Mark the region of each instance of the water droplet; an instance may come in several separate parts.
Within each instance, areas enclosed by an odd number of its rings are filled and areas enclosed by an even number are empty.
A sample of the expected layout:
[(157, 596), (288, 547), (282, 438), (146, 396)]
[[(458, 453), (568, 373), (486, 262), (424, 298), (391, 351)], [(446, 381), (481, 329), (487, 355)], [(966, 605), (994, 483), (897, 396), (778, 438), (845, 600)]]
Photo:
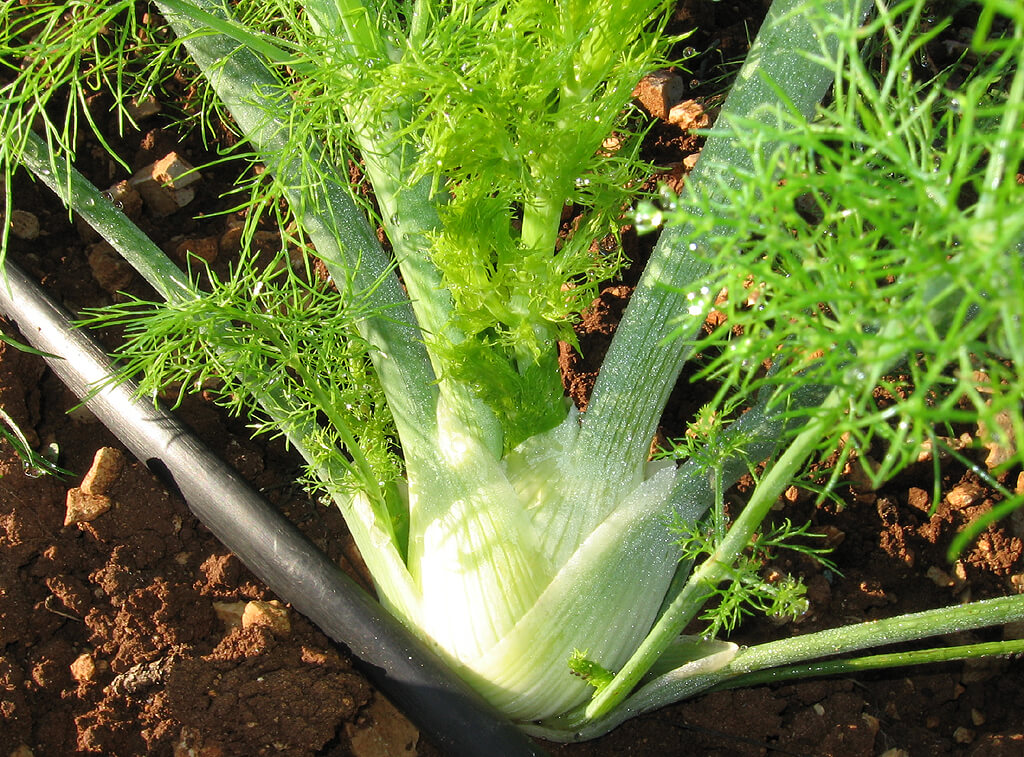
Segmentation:
[(858, 368), (850, 368), (845, 373), (844, 377), (847, 384), (862, 384), (866, 379), (866, 375), (864, 371)]

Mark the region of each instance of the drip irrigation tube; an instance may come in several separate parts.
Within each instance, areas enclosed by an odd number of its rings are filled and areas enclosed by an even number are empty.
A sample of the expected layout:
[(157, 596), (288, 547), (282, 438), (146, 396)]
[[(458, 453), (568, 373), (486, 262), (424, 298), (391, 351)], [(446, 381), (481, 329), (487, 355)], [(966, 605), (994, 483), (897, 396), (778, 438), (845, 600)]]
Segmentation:
[(270, 589), (351, 651), (368, 680), (385, 693), (444, 754), (471, 757), (528, 757), (545, 753), (452, 672), (442, 660), (387, 612), (245, 482), (235, 471), (216, 457), (171, 415), (136, 396), (132, 384), (109, 384), (112, 367), (104, 352), (84, 331), (74, 328), (66, 312), (56, 305), (23, 273), (7, 260), (4, 280), (0, 281), (0, 311), (16, 322), (23, 337), (35, 348), (47, 354), (50, 367), (79, 398), (86, 398), (86, 406), (148, 467), (182, 495), (195, 515)]

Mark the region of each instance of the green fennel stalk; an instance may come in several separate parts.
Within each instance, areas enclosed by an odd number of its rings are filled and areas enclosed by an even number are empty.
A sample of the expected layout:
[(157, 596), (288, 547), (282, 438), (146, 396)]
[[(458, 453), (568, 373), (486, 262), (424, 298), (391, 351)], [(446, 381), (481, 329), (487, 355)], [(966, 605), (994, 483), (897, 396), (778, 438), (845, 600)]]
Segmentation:
[[(127, 326), (126, 372), (143, 372), (146, 391), (218, 377), (234, 410), (258, 413), (263, 429), (284, 434), (309, 462), (311, 479), (339, 505), (375, 580), (380, 599), (508, 715), (549, 739), (596, 737), (628, 717), (714, 686), (750, 681), (757, 670), (792, 676), (804, 660), (1021, 618), (1024, 600), (1016, 597), (824, 632), (748, 649), (679, 635), (733, 571), (777, 498), (815, 455), (845, 442), (843, 455), (886, 441), (879, 480), (904, 466), (943, 424), (972, 417), (1021, 435), (1020, 250), (1024, 238), (1015, 173), (1024, 157), (1013, 135), (1024, 107), (1024, 17), (1013, 4), (983, 1), (975, 47), (989, 56), (964, 82), (910, 77), (914, 56), (937, 31), (918, 31), (923, 2), (776, 0), (682, 196), (636, 210), (637, 226), (665, 227), (609, 350), (585, 414), (565, 407), (556, 367), (556, 340), (572, 341), (571, 321), (622, 262), (590, 243), (615, 231), (642, 171), (625, 111), (635, 81), (662, 61), (671, 41), (662, 33), (669, 5), (658, 0), (611, 4), (549, 0), (267, 3), (167, 0), (155, 3), (269, 178), (254, 188), (253, 211), (285, 199), (298, 230), (284, 237), (312, 246), (331, 276), (327, 283), (305, 269), (260, 268), (246, 258), (204, 293), (69, 165), (88, 73), (125, 85), (122, 52), (152, 43), (102, 32), (134, 3), (71, 4), (85, 23), (62, 28), (50, 4), (26, 12), (4, 2), (4, 52), (24, 62), (5, 85), (0, 158), (6, 175), (25, 165), (120, 251), (167, 301), (164, 305), (130, 302), (96, 318)], [(681, 367), (699, 350), (721, 389), (709, 412), (718, 448), (679, 463), (648, 461), (651, 438)], [(704, 514), (749, 465), (776, 456), (735, 522), (695, 553), (668, 528), (704, 529)], [(348, 182), (347, 161), (357, 160), (371, 185), (392, 253), (385, 252)], [(71, 86), (66, 120), (42, 119), (40, 88), (54, 82)], [(701, 337), (700, 327), (714, 306), (731, 326)], [(559, 227), (567, 204), (584, 209), (584, 221), (567, 233)], [(869, 67), (877, 37), (890, 45), (884, 73)], [(880, 410), (871, 397), (877, 385), (907, 399)], [(848, 660), (849, 667), (917, 660), (897, 656)], [(614, 156), (600, 149), (613, 128), (625, 144)], [(168, 47), (138, 81), (155, 84)], [(913, 375), (906, 388), (886, 377), (898, 367)], [(931, 652), (957, 659), (990, 649)], [(727, 408), (751, 408), (729, 424)]]

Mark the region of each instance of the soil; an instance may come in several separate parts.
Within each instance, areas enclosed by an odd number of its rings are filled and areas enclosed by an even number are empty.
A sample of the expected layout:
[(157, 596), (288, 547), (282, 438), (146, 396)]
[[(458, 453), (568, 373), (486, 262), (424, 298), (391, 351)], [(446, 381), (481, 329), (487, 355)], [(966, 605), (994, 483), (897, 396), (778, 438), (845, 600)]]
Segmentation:
[[(152, 755), (435, 755), (439, 753), (354, 670), (348, 655), (301, 616), (283, 606), (137, 461), (74, 399), (38, 358), (0, 343), (0, 404), (39, 450), (53, 444), (69, 477), (31, 476), (6, 442), (0, 452), (0, 755), (48, 757), (73, 754)], [(576, 745), (547, 745), (554, 754), (574, 757), (624, 755), (963, 755), (973, 757), (1024, 754), (1024, 667), (1019, 660), (995, 659), (713, 693), (629, 722), (599, 741)], [(950, 460), (941, 463), (941, 501), (931, 513), (932, 463), (925, 459), (880, 490), (872, 490), (852, 468), (840, 502), (816, 506), (811, 494), (793, 487), (780, 504), (780, 512), (797, 523), (809, 520), (834, 548), (835, 572), (807, 558), (778, 561), (777, 568), (806, 578), (811, 610), (794, 623), (750, 620), (732, 638), (747, 644), (847, 623), (1024, 590), (1024, 519), (1011, 519), (990, 528), (958, 562), (948, 563), (944, 549), (961, 525), (992, 507), (997, 497), (971, 469)], [(89, 230), (73, 222), (44, 190), (20, 176), (12, 204), (39, 222), (37, 237), (13, 238), (11, 256), (70, 310), (110, 303), (122, 290), (145, 295), (145, 287)], [(196, 395), (178, 413), (208, 445), (238, 469), (333, 559), (358, 577), (357, 563), (338, 511), (314, 503), (295, 483), (300, 461), (277, 443), (251, 439), (244, 425)], [(155, 199), (133, 209), (139, 224), (169, 253), (200, 249), (220, 269), (237, 249), (237, 219), (223, 195), (236, 178), (222, 165), (203, 169), (191, 203), (162, 216)], [(702, 28), (686, 43), (708, 52), (686, 82), (698, 117), (720, 60), (737, 59), (760, 20), (765, 5), (693, 2), (681, 4), (677, 23)], [(639, 262), (619, 282), (610, 282), (578, 328), (584, 358), (563, 350), (566, 389), (581, 405), (631, 290)], [(134, 171), (173, 152), (197, 166), (213, 158), (198, 137), (166, 131), (159, 113), (144, 119), (140, 132), (109, 138)], [(652, 131), (645, 148), (666, 181), (679, 181), (700, 147), (697, 137), (662, 118)], [(82, 139), (80, 168), (102, 188), (128, 176), (89, 139)], [(702, 389), (683, 378), (664, 419), (668, 433), (678, 432), (701, 401)], [(986, 640), (1024, 632), (1021, 628), (958, 635), (953, 641)], [(77, 523), (65, 524), (68, 499), (88, 505)], [(649, 242), (626, 233), (627, 248), (640, 261)], [(100, 449), (106, 449), (97, 475), (82, 481)], [(92, 103), (95, 113), (110, 113), (102, 93)], [(1010, 488), (1023, 485), (1014, 470), (1003, 477)], [(278, 240), (269, 229), (263, 241), (275, 250)]]

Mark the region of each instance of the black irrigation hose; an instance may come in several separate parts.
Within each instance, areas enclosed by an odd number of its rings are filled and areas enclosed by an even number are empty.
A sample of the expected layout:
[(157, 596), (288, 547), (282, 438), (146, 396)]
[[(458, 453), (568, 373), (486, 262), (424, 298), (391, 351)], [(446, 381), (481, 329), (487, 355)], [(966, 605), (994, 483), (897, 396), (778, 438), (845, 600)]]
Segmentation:
[[(368, 679), (385, 694), (447, 755), (491, 757), (529, 757), (545, 753), (456, 676), (437, 656), (388, 613), (229, 467), (215, 456), (171, 415), (134, 396), (131, 385), (108, 385), (88, 398), (86, 405), (149, 468), (181, 493), (196, 516), (257, 576), (279, 596), (321, 628), (328, 636), (350, 649)], [(5, 281), (0, 279), (0, 311), (16, 322), (22, 335), (35, 348), (54, 357), (46, 359), (52, 369), (77, 396), (84, 397), (109, 378), (112, 366), (103, 351), (83, 330), (73, 328), (67, 313), (49, 299), (36, 284), (8, 261)]]

